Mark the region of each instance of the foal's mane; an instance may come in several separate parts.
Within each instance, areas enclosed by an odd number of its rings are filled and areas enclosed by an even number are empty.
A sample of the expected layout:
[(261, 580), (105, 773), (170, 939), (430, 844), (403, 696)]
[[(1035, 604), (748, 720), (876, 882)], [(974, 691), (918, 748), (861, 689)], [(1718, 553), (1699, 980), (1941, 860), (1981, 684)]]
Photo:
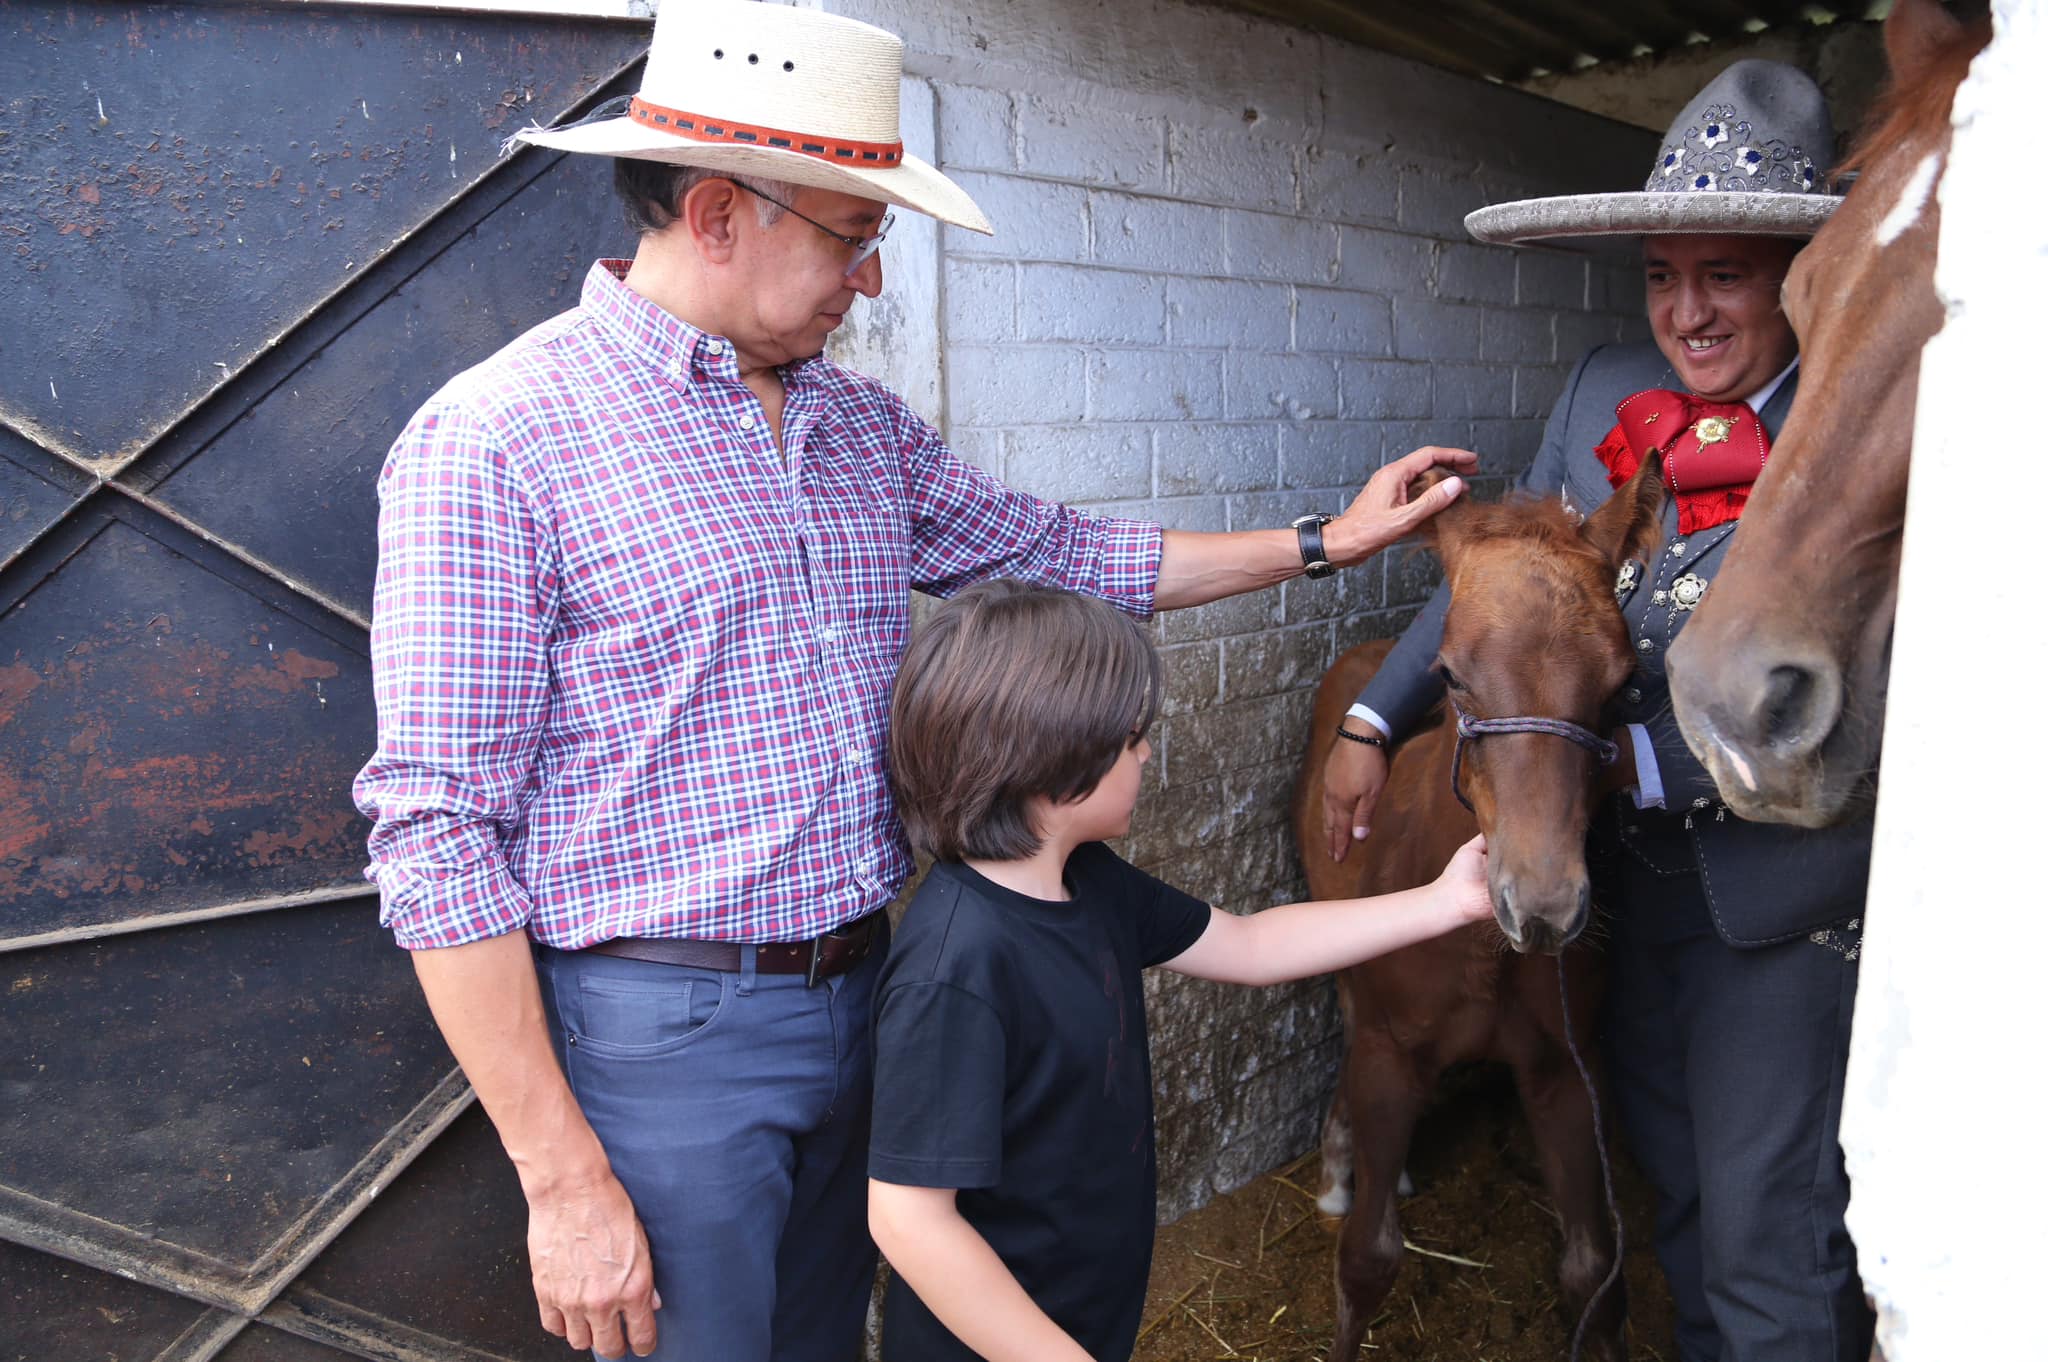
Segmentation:
[(1993, 36), (1989, 14), (1961, 25), (1953, 38), (1910, 81), (1892, 85), (1873, 105), (1846, 159), (1834, 171), (1836, 177), (1867, 169), (1879, 156), (1926, 128), (1947, 121), (1957, 88), (1968, 73), (1971, 62)]
[(1463, 508), (1464, 518), (1459, 533), (1483, 541), (1520, 540), (1549, 553), (1564, 557), (1597, 555), (1579, 532), (1579, 523), (1556, 497), (1543, 497), (1520, 490), (1498, 502), (1470, 503)]

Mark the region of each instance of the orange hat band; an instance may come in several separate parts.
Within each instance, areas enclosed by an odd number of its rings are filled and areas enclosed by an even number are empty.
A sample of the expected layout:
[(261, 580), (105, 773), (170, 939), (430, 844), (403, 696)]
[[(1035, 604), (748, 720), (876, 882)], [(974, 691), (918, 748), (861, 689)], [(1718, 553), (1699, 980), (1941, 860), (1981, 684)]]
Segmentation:
[(901, 140), (891, 143), (852, 141), (814, 136), (783, 129), (718, 120), (657, 105), (635, 96), (630, 105), (630, 118), (642, 125), (690, 140), (763, 147), (794, 152), (830, 162), (894, 166), (900, 164), (904, 154)]

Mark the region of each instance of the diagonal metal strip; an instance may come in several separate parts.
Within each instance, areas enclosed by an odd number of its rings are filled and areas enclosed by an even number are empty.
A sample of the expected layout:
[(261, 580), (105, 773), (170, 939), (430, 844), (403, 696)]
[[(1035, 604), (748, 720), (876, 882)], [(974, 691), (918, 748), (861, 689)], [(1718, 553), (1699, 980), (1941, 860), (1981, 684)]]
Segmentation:
[(153, 1358), (151, 1362), (209, 1362), (249, 1327), (249, 1320), (241, 1315), (217, 1309), (204, 1314)]
[(303, 1216), (266, 1250), (251, 1273), (237, 1273), (215, 1260), (0, 1185), (0, 1237), (248, 1317), (267, 1309), (311, 1261), (338, 1235), (475, 1100), (459, 1069), (450, 1072)]
[(66, 929), (10, 937), (0, 936), (0, 956), (55, 945), (62, 945), (254, 914), (374, 897), (375, 890), (352, 884), (297, 893), (236, 901), (184, 911), (158, 913), (113, 922), (95, 923)]
[[(409, 232), (397, 238), (374, 261), (315, 302), (295, 325), (269, 340), (255, 358), (171, 425), (156, 440), (104, 473), (138, 492), (152, 489), (212, 443), (251, 406), (283, 385), (326, 347), (570, 154), (524, 145)], [(619, 93), (637, 88), (638, 59), (622, 66), (568, 113), (575, 116)]]
[(405, 1326), (307, 1289), (290, 1290), (260, 1316), (262, 1322), (311, 1341), (333, 1346), (379, 1362), (522, 1362), (499, 1353), (485, 1351)]

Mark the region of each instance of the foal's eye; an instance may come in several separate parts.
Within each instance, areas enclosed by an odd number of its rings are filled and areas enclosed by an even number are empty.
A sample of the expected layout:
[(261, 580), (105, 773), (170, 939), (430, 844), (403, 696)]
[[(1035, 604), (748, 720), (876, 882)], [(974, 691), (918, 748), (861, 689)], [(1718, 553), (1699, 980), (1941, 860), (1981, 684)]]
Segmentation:
[(1458, 679), (1447, 665), (1439, 660), (1435, 669), (1446, 687), (1451, 690), (1460, 691), (1466, 690), (1463, 683)]

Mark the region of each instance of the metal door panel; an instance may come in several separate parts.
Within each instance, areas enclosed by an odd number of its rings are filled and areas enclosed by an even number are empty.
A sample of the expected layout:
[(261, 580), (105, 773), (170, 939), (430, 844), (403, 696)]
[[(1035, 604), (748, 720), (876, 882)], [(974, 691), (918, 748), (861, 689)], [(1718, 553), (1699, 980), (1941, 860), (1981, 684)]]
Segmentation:
[(531, 119), (550, 120), (614, 74), (645, 46), (643, 27), (429, 12), (394, 15), (273, 5), (0, 3), (0, 122), (10, 133), (0, 176), (0, 286), (10, 301), (10, 323), (37, 343), (0, 347), (0, 415), (50, 447), (107, 468), (130, 456), (308, 312), (331, 291), (495, 167), (502, 139)]
[(50, 1362), (54, 1359), (91, 1359), (95, 1362), (151, 1362), (209, 1311), (203, 1306), (101, 1271), (0, 1240), (0, 1362)]
[(609, 165), (594, 158), (570, 158), (495, 207), (386, 294), (243, 409), (239, 419), (153, 486), (153, 495), (192, 520), (218, 527), (256, 558), (323, 596), (367, 617), (375, 563), (376, 479), (387, 450), (417, 408), (453, 375), (476, 364), (525, 331), (575, 304), (585, 272), (597, 254), (630, 254), (631, 242), (610, 203)]
[(131, 928), (157, 917), (235, 910), (242, 905), (322, 891), (361, 893), (366, 825), (349, 804), (349, 785), (373, 746), (374, 712), (365, 642), (351, 625), (324, 618), (194, 536), (111, 491), (103, 491), (0, 581), (7, 652), (0, 683), (10, 702), (0, 718), (0, 940), (47, 940), (71, 933)]
[(0, 565), (5, 563), (58, 521), (64, 513), (90, 486), (90, 478), (52, 457), (13, 432), (0, 425)]
[(432, 1355), (430, 1338), (455, 1343), (495, 1357), (541, 1360), (559, 1358), (562, 1348), (539, 1331), (525, 1251), (526, 1213), (514, 1172), (481, 1108), (470, 1108), (300, 1276), (274, 1312), (322, 1321), (338, 1330), (409, 1339)]
[(369, 901), (358, 899), (4, 955), (10, 1041), (0, 1064), (0, 1232), (222, 1304), (260, 1307), (312, 1251), (418, 1151), (432, 1127), (451, 1117), (463, 1098), (404, 955), (392, 949)]
[(411, 409), (458, 371), (573, 301), (590, 259), (627, 248), (602, 161), (528, 150), (499, 161), (495, 142), (522, 122), (634, 84), (645, 25), (289, 4), (0, 3), (0, 292), (10, 312), (0, 343), (0, 1035), (0, 1362), (28, 1316), (30, 1355), (184, 1362), (324, 1362), (337, 1357), (536, 1360), (565, 1354), (535, 1326), (517, 1181), (429, 1020), (408, 960), (379, 925), (349, 783), (375, 742), (366, 639), (377, 467)]
[(250, 1325), (214, 1357), (216, 1362), (347, 1362), (353, 1355), (263, 1325)]

